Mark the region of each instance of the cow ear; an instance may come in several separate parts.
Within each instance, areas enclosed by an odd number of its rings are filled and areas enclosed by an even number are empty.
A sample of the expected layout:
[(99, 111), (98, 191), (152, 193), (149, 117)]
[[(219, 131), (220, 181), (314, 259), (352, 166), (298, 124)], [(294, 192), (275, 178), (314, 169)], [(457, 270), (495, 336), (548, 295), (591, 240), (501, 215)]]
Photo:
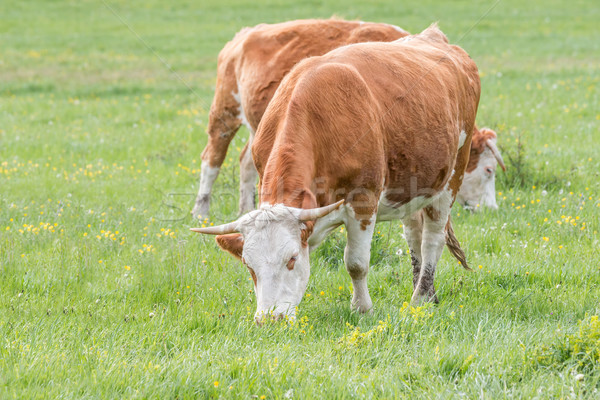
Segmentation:
[(495, 141), (497, 137), (497, 135), (496, 131), (486, 127), (485, 127), (480, 130), (481, 134), (488, 136), (490, 137), (488, 138), (493, 138)]
[(220, 235), (216, 236), (216, 242), (222, 249), (227, 251), (233, 255), (241, 261), (242, 257), (243, 247), (244, 243), (243, 236), (239, 233), (234, 233), (232, 234)]

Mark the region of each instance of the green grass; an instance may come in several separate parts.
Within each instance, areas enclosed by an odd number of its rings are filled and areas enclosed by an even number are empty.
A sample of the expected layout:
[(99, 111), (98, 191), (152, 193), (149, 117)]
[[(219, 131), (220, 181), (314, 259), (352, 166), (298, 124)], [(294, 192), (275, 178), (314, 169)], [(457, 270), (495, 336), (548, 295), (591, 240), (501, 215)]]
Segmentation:
[[(493, 2), (445, 1), (402, 2), (382, 0), (342, 6), (333, 1), (267, 2), (205, 0), (201, 2), (109, 1), (114, 13), (101, 2), (37, 1), (0, 4), (0, 398), (201, 398), (205, 397), (312, 398), (597, 398), (600, 389), (599, 328), (589, 317), (600, 314), (600, 193), (599, 4), (592, 1), (500, 1), (485, 17)], [(375, 312), (362, 316), (350, 312), (351, 282), (341, 261), (346, 234), (337, 231), (312, 257), (312, 276), (295, 325), (253, 326), (255, 300), (249, 273), (210, 239), (190, 233), (187, 228), (198, 225), (189, 214), (195, 195), (209, 106), (214, 92), (216, 57), (221, 47), (243, 26), (308, 17), (332, 16), (389, 22), (416, 33), (434, 21), (479, 64), (482, 76), (482, 98), (477, 123), (497, 129), (506, 160), (521, 153), (521, 168), (509, 162), (509, 172), (498, 177), (499, 211), (472, 215), (456, 207), (453, 213), (455, 230), (475, 271), (465, 273), (445, 251), (436, 274), (440, 305), (411, 309), (402, 304), (411, 297), (412, 280), (406, 249), (399, 223), (382, 223), (373, 246), (369, 284)], [(247, 134), (243, 129), (234, 141), (216, 188), (212, 221), (230, 221), (237, 213), (237, 157)], [(117, 15), (144, 41), (132, 33)]]

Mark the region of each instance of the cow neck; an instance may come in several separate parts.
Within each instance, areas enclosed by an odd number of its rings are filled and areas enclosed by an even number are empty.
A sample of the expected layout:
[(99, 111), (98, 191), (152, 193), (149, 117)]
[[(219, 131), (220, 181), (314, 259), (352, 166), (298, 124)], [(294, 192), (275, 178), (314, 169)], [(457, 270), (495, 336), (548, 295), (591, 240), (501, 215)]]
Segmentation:
[(272, 152), (265, 169), (262, 181), (260, 195), (260, 204), (283, 204), (287, 206), (299, 208), (313, 208), (318, 206), (315, 197), (310, 189), (313, 179), (311, 166), (313, 165), (311, 158), (302, 147), (295, 145), (287, 144), (278, 146)]
[[(274, 151), (269, 159), (263, 176), (260, 194), (260, 204), (283, 204), (290, 207), (309, 209), (317, 207), (317, 202), (315, 197), (310, 189), (310, 184), (313, 180), (311, 162), (306, 162), (302, 163), (299, 161), (308, 161), (311, 159), (299, 157), (297, 152), (292, 152), (290, 147), (288, 150), (278, 151)], [(304, 247), (308, 246), (308, 240), (313, 231), (315, 221), (305, 221), (301, 230), (301, 242)]]

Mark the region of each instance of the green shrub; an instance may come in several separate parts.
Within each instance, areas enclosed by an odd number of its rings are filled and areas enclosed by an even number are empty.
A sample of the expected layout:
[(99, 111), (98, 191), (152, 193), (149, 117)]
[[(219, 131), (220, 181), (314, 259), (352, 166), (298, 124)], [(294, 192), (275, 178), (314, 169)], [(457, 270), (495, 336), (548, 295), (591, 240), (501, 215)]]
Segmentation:
[(526, 362), (529, 366), (561, 369), (568, 365), (575, 365), (580, 372), (589, 372), (596, 368), (600, 367), (600, 322), (597, 315), (595, 315), (578, 322), (579, 327), (577, 332), (573, 334), (566, 334), (560, 335), (552, 345), (540, 345), (536, 347), (531, 351), (526, 353)]

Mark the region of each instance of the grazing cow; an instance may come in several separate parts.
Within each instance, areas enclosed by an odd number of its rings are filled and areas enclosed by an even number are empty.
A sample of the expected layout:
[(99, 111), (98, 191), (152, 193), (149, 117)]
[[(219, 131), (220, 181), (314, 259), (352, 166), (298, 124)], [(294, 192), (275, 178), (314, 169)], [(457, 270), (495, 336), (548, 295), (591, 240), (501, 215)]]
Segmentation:
[(480, 93), (480, 84), (477, 67), (464, 50), (448, 43), (446, 36), (434, 25), (421, 33), (389, 43), (363, 43), (341, 47), (321, 56), (303, 60), (285, 77), (266, 110), (252, 146), (253, 158), (260, 177), (260, 207), (233, 222), (213, 227), (191, 229), (199, 233), (216, 234), (219, 246), (236, 256), (247, 266), (254, 281), (257, 300), (256, 320), (260, 323), (266, 315), (294, 317), (296, 308), (304, 294), (310, 273), (309, 252), (334, 229), (344, 223), (347, 233), (344, 261), (353, 283), (352, 309), (367, 312), (372, 306), (367, 285), (371, 241), (377, 220), (402, 219), (411, 254), (413, 269), (413, 303), (437, 300), (434, 285), (434, 274), (447, 234), (464, 258), (450, 225), (450, 211), (466, 170)]
[(257, 175), (249, 149), (255, 132), (268, 104), (284, 76), (300, 61), (307, 57), (321, 55), (346, 44), (373, 41), (392, 41), (410, 34), (396, 26), (380, 23), (370, 23), (330, 19), (326, 20), (299, 20), (276, 24), (262, 24), (252, 28), (243, 28), (219, 53), (215, 96), (210, 111), (207, 131), (209, 136), (208, 143), (202, 154), (201, 176), (198, 193), (192, 213), (194, 217), (208, 216), (212, 187), (218, 175), (229, 145), (242, 123), (249, 129), (250, 137), (240, 156), (240, 196), (239, 209), (242, 214), (255, 208), (255, 191)]
[[(256, 174), (249, 149), (254, 134), (269, 102), (283, 78), (296, 63), (309, 56), (321, 55), (342, 45), (370, 41), (392, 41), (407, 36), (407, 32), (395, 26), (381, 23), (368, 23), (331, 19), (327, 20), (301, 20), (271, 25), (265, 24), (243, 29), (224, 48), (219, 55), (216, 92), (211, 108), (208, 127), (209, 141), (202, 154), (202, 163), (199, 189), (192, 212), (194, 217), (208, 216), (212, 187), (218, 175), (229, 145), (242, 123), (246, 125), (250, 133), (249, 140), (240, 155), (240, 195), (239, 212), (244, 213), (254, 209)], [(474, 159), (481, 160), (481, 166), (476, 163), (469, 167), (457, 199), (461, 205), (474, 211), (480, 210), (478, 204), (496, 209), (494, 181), (496, 166), (483, 152), (488, 148), (496, 149), (493, 154), (499, 156), (495, 142), (486, 145), (486, 141), (477, 141), (479, 130), (475, 129), (473, 136), (473, 143), (484, 143), (473, 153)]]

